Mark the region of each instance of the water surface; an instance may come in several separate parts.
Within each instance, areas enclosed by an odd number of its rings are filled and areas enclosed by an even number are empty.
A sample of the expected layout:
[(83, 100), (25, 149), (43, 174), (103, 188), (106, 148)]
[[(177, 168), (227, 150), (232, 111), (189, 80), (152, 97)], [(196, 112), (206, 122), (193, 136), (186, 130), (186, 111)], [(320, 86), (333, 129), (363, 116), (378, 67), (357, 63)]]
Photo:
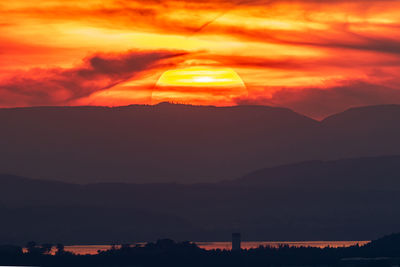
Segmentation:
[[(282, 242), (278, 241), (246, 241), (242, 243), (242, 248), (245, 249), (256, 248), (260, 246), (265, 246), (278, 247), (282, 245), (287, 245), (293, 247), (316, 247), (321, 248), (328, 247), (349, 247), (358, 244), (361, 246), (371, 241), (286, 241)], [(65, 250), (73, 253), (82, 255), (87, 254), (96, 254), (99, 250), (103, 251), (111, 248), (111, 245), (75, 245), (73, 246), (65, 246)], [(195, 242), (198, 246), (204, 249), (210, 250), (215, 249), (220, 249), (231, 250), (231, 242)], [(146, 243), (137, 243), (133, 245), (143, 245)]]

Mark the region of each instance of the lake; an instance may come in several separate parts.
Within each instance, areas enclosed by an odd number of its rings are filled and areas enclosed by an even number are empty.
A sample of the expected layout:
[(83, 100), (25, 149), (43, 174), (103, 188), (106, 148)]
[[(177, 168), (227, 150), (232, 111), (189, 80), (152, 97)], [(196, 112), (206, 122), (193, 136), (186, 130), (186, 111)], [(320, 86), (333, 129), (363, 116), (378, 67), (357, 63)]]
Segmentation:
[[(361, 246), (371, 241), (286, 241), (282, 242), (278, 241), (243, 241), (241, 247), (244, 249), (256, 248), (260, 246), (266, 246), (277, 247), (281, 245), (286, 245), (294, 247), (315, 247), (322, 248), (330, 246), (331, 247), (349, 247), (358, 244)], [(73, 246), (65, 246), (65, 250), (73, 253), (82, 255), (87, 254), (97, 254), (97, 250), (107, 250), (111, 248), (111, 245), (75, 245)], [(214, 249), (220, 249), (231, 250), (231, 242), (194, 242), (201, 248), (209, 250)], [(146, 243), (137, 243), (133, 245), (142, 245)]]

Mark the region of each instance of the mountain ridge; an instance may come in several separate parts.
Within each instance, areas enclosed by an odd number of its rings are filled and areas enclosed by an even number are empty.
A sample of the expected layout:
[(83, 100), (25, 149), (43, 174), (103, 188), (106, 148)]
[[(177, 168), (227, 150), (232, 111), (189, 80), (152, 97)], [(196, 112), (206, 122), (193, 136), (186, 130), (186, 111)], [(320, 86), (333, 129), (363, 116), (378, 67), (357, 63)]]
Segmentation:
[[(153, 106), (139, 105), (112, 108), (106, 107), (46, 107), (7, 109), (0, 109), (0, 125), (2, 129), (0, 133), (0, 172), (45, 179), (57, 178), (67, 182), (89, 183), (96, 182), (183, 182), (190, 183), (219, 181), (241, 176), (256, 169), (310, 160), (328, 160), (369, 156), (376, 156), (400, 154), (400, 141), (398, 137), (400, 133), (400, 106), (396, 105), (357, 108), (320, 122), (299, 114), (286, 108), (262, 106), (236, 106), (230, 107), (196, 106), (166, 103)], [(375, 116), (364, 115), (348, 116), (361, 109), (361, 114), (379, 114)]]
[[(0, 210), (8, 218), (0, 221), (0, 241), (17, 242), (23, 244), (31, 240), (54, 243), (83, 244), (92, 238), (99, 244), (103, 242), (129, 242), (153, 240), (158, 237), (167, 237), (181, 240), (220, 241), (229, 239), (231, 233), (240, 230), (248, 240), (371, 240), (389, 232), (399, 232), (400, 213), (396, 206), (400, 199), (400, 171), (399, 167), (400, 156), (390, 156), (365, 159), (348, 159), (334, 162), (336, 167), (344, 166), (342, 170), (325, 177), (320, 175), (325, 173), (316, 171), (318, 179), (305, 180), (300, 171), (288, 169), (299, 179), (274, 179), (265, 179), (262, 184), (243, 181), (239, 183), (234, 182), (191, 184), (120, 184), (100, 183), (83, 185), (30, 179), (18, 179), (12, 182), (0, 174)], [(381, 170), (388, 166), (380, 164), (392, 158), (392, 169), (386, 170), (392, 176), (385, 178), (385, 173), (368, 171), (372, 169)], [(345, 166), (365, 166), (365, 172), (355, 172)], [(119, 230), (104, 234), (110, 225)], [(87, 234), (82, 236), (79, 230), (74, 235), (74, 229), (84, 229)], [(336, 177), (344, 173), (348, 173), (344, 180)], [(33, 219), (39, 215), (45, 219), (37, 221)], [(355, 173), (359, 175), (353, 179), (346, 179)], [(337, 181), (344, 183), (339, 186), (334, 186)], [(168, 220), (168, 224), (164, 225), (163, 220)], [(161, 230), (155, 234), (154, 229)], [(65, 227), (67, 221), (69, 226)]]

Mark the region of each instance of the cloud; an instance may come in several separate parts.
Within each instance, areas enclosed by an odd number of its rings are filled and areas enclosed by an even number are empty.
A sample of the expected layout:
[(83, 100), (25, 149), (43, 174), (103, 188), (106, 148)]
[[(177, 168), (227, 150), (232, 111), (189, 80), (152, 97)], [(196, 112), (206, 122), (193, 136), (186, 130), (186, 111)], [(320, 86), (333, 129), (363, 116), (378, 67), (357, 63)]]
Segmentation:
[[(246, 41), (296, 46), (311, 47), (330, 49), (345, 49), (393, 54), (400, 55), (400, 39), (394, 37), (382, 36), (375, 36), (369, 32), (359, 33), (349, 29), (351, 25), (344, 23), (330, 23), (326, 25), (330, 29), (320, 30), (308, 30), (310, 29), (297, 30), (265, 29), (253, 27), (254, 28), (248, 28), (241, 26), (213, 25), (209, 25), (206, 33), (218, 35), (224, 34)], [(365, 23), (364, 27), (380, 27), (383, 32), (389, 32), (393, 31), (394, 25), (377, 25)]]
[[(15, 0), (17, 4), (0, 5), (6, 24), (0, 24), (0, 36), (4, 41), (0, 42), (2, 73), (21, 67), (71, 64), (91, 50), (119, 51), (132, 47), (157, 50), (166, 46), (181, 50), (198, 51), (190, 53), (185, 59), (211, 61), (216, 65), (233, 68), (241, 75), (250, 92), (259, 92), (250, 99), (238, 99), (237, 103), (254, 103), (287, 106), (314, 117), (321, 117), (357, 105), (398, 102), (398, 92), (395, 84), (399, 79), (400, 38), (396, 35), (400, 24), (396, 10), (400, 9), (400, 2), (392, 0), (333, 0), (329, 1), (305, 0), (116, 0), (61, 1), (43, 0), (39, 4), (26, 0)], [(105, 103), (111, 95), (118, 99), (126, 97), (130, 101), (137, 89), (125, 90), (124, 81), (134, 78), (140, 79), (148, 71), (157, 70), (169, 61), (175, 67), (175, 59), (180, 53), (160, 51), (139, 52), (120, 54), (98, 54), (85, 59), (82, 64), (74, 68), (43, 68), (20, 71), (7, 79), (0, 78), (0, 106), (41, 105), (62, 105), (70, 103), (83, 103), (78, 100), (94, 101), (92, 95), (101, 95), (101, 102), (84, 102), (89, 103)], [(357, 81), (336, 86), (338, 80)], [(276, 91), (277, 87), (286, 89)], [(391, 78), (394, 83), (387, 83)]]
[[(368, 19), (382, 12), (384, 17), (389, 10), (400, 7), (398, 1), (388, 0), (372, 0), (368, 1), (356, 0), (349, 1), (341, 0), (320, 1), (312, 0), (209, 0), (202, 1), (188, 0), (132, 0), (124, 0), (112, 1), (108, 0), (101, 3), (90, 1), (84, 5), (76, 5), (61, 1), (56, 5), (51, 0), (48, 5), (27, 6), (19, 9), (2, 9), (9, 14), (15, 16), (25, 16), (51, 22), (60, 21), (73, 21), (94, 26), (134, 31), (153, 32), (168, 34), (179, 34), (190, 36), (202, 34), (234, 37), (240, 40), (298, 46), (310, 46), (323, 48), (344, 49), (378, 52), (400, 54), (400, 39), (393, 37), (399, 26), (397, 22), (381, 22)], [(238, 21), (232, 24), (219, 23), (219, 19), (232, 11), (237, 11), (245, 22), (247, 18), (266, 19), (289, 19), (289, 23), (303, 23), (299, 29), (276, 29), (255, 24), (249, 27)], [(361, 23), (362, 28), (379, 27), (381, 31), (388, 32), (387, 36), (376, 36), (367, 31), (358, 32), (351, 27)], [(278, 5), (286, 5), (287, 13), (281, 15), (281, 11), (273, 12)], [(327, 27), (319, 30), (307, 27), (307, 23), (314, 23)], [(339, 19), (329, 14), (338, 14), (344, 18)], [(347, 18), (353, 16), (357, 17), (356, 21)], [(313, 12), (320, 13), (316, 18)]]
[(284, 89), (279, 90), (272, 94), (271, 98), (259, 97), (251, 97), (247, 99), (236, 99), (236, 103), (240, 105), (256, 104), (261, 105), (267, 105), (288, 107), (300, 113), (314, 118), (321, 119), (330, 115), (347, 109), (352, 107), (373, 105), (386, 104), (400, 104), (400, 88), (391, 88), (386, 86), (369, 83), (362, 81), (348, 81), (345, 85), (328, 88), (306, 88), (302, 90)]
[(74, 68), (56, 68), (46, 69), (40, 68), (17, 72), (7, 79), (0, 80), (0, 106), (52, 105), (61, 105), (89, 95), (98, 91), (108, 89), (126, 81), (148, 70), (162, 67), (166, 60), (185, 55), (180, 52), (156, 51), (149, 52), (137, 51), (131, 51), (123, 54), (97, 54), (84, 59), (82, 64)]

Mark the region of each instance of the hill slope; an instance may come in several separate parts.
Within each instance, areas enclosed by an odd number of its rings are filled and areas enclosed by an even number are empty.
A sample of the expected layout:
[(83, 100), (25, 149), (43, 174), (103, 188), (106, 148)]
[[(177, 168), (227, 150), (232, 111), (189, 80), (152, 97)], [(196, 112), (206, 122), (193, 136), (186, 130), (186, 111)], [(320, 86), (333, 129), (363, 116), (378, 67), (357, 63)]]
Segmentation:
[(319, 123), (287, 109), (258, 106), (216, 107), (176, 105), (163, 103), (155, 106), (133, 106), (114, 108), (92, 107), (54, 107), (7, 109), (0, 109), (0, 148), (0, 172), (17, 174), (25, 176), (84, 183), (89, 182), (114, 181), (135, 182), (160, 182), (177, 181), (184, 182), (207, 181), (230, 177), (266, 165), (295, 160), (299, 158), (314, 158), (312, 150), (305, 151), (291, 156), (291, 152), (300, 148), (311, 141), (312, 132), (318, 130)]
[(203, 241), (218, 241), (229, 240), (232, 231), (242, 231), (245, 240), (370, 240), (389, 232), (400, 232), (400, 211), (397, 206), (400, 201), (400, 168), (397, 168), (400, 157), (378, 157), (322, 162), (310, 162), (290, 165), (256, 171), (240, 179), (223, 183), (183, 184), (143, 184), (103, 183), (83, 185), (26, 179), (18, 177), (0, 176), (0, 210), (6, 219), (0, 220), (0, 240), (27, 242), (27, 238), (44, 242), (85, 243), (92, 239), (98, 243), (111, 242), (128, 242), (152, 240), (158, 237)]
[(320, 122), (307, 118), (287, 109), (261, 106), (246, 106), (224, 107), (177, 105), (165, 103), (154, 106), (131, 106), (114, 108), (96, 107), (52, 107), (9, 109), (0, 109), (0, 172), (38, 178), (53, 179), (79, 183), (102, 182), (209, 182), (239, 177), (256, 169), (309, 160), (329, 160), (353, 157), (392, 155), (400, 154), (400, 106), (394, 105), (357, 108), (332, 116)]
[(375, 157), (367, 158), (347, 159), (331, 161), (311, 161), (281, 166), (262, 169), (251, 173), (228, 183), (245, 186), (264, 186), (270, 188), (310, 190), (334, 190), (353, 191), (370, 190), (374, 191), (383, 190), (400, 190), (400, 156), (386, 156), (384, 157)]

